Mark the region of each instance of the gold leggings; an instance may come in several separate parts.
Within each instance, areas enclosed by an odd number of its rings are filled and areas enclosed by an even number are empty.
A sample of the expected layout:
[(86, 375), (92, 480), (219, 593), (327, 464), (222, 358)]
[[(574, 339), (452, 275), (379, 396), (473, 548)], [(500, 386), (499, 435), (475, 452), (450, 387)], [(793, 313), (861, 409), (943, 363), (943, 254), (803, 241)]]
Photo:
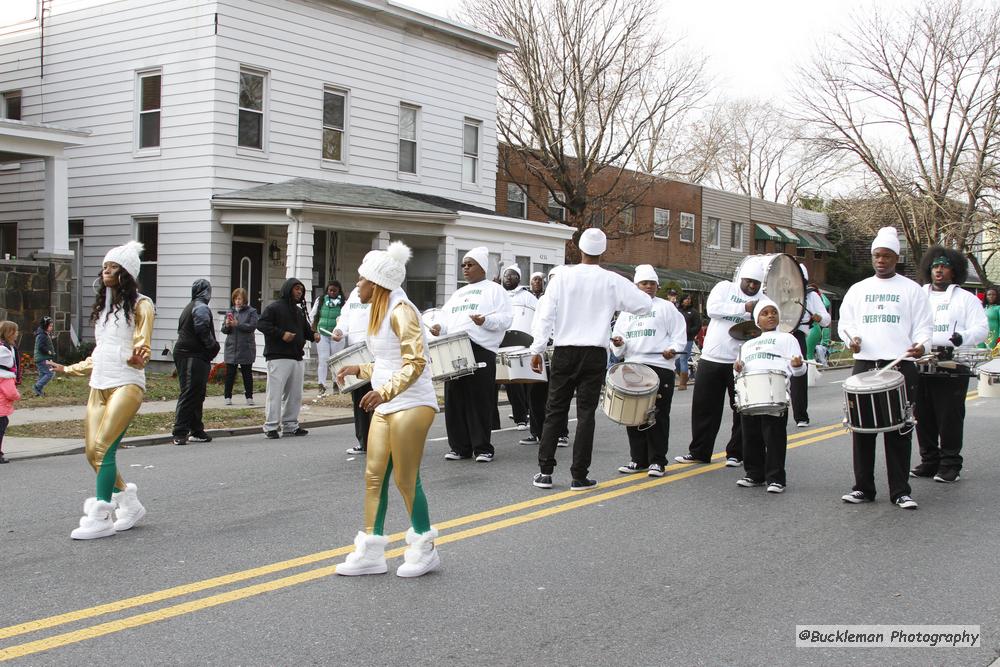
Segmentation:
[(387, 414), (373, 413), (369, 431), (365, 481), (364, 519), (366, 533), (380, 535), (384, 534), (384, 522), (388, 501), (388, 479), (395, 467), (395, 482), (402, 496), (415, 531), (421, 533), (430, 531), (430, 524), (427, 503), (419, 480), (419, 468), (428, 431), (434, 420), (436, 411), (427, 405)]
[(85, 453), (88, 461), (97, 474), (96, 498), (110, 503), (112, 492), (125, 490), (125, 484), (117, 470), (116, 459), (117, 448), (128, 426), (138, 411), (144, 396), (144, 390), (136, 385), (131, 384), (108, 389), (91, 389), (86, 411), (85, 426)]

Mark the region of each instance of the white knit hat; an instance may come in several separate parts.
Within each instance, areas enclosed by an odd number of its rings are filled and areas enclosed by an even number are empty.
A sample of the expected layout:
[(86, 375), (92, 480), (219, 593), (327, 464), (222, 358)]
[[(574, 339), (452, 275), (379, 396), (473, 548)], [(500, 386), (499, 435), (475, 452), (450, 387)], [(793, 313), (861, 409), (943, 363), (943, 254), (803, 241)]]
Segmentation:
[(780, 309), (776, 302), (767, 297), (761, 297), (757, 302), (753, 310), (753, 322), (757, 324), (760, 313), (766, 306), (774, 307), (778, 314), (780, 320)]
[(488, 248), (484, 246), (480, 246), (469, 250), (463, 257), (463, 261), (466, 259), (471, 259), (477, 263), (485, 272), (489, 272), (489, 252)]
[(799, 264), (802, 273), (804, 278), (804, 280), (808, 281), (809, 279), (809, 273), (807, 268), (805, 264)]
[(0, 378), (12, 378), (16, 377), (14, 370), (14, 356), (12, 350), (5, 345), (0, 345), (0, 366), (13, 369), (9, 371), (0, 369)]
[(133, 278), (137, 278), (141, 267), (140, 256), (144, 248), (143, 244), (137, 241), (133, 240), (123, 245), (110, 249), (105, 256), (102, 263), (113, 262), (119, 265)]
[(533, 272), (529, 278), (533, 280), (535, 277), (542, 278), (544, 281), (545, 275), (545, 274), (541, 272)]
[(659, 277), (652, 265), (646, 264), (636, 266), (633, 282), (637, 284), (637, 283), (645, 281), (653, 281), (659, 284)]
[(753, 256), (744, 262), (739, 273), (740, 280), (748, 279), (758, 282), (762, 282), (764, 278), (764, 260), (763, 256)]
[(898, 237), (898, 233), (895, 227), (881, 227), (871, 245), (871, 252), (874, 253), (877, 248), (886, 248), (898, 255), (900, 251), (900, 245)]
[(607, 238), (603, 231), (595, 228), (587, 228), (581, 235), (577, 244), (580, 251), (588, 255), (595, 256), (601, 255), (605, 252), (607, 245)]
[(520, 279), (521, 275), (521, 272), (518, 266), (515, 264), (507, 267), (503, 269), (503, 274), (506, 274), (508, 272), (513, 272), (517, 274)]
[(406, 275), (405, 266), (412, 256), (412, 250), (401, 241), (393, 241), (385, 251), (371, 251), (367, 254), (358, 270), (360, 276), (391, 291), (400, 287)]

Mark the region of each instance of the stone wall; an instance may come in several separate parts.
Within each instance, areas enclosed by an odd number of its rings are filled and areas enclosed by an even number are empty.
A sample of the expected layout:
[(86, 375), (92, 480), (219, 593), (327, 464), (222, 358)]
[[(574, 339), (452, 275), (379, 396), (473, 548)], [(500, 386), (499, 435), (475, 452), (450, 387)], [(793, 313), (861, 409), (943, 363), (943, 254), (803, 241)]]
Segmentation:
[(34, 332), (41, 318), (46, 315), (52, 317), (54, 322), (54, 336), (60, 356), (65, 354), (73, 348), (69, 332), (71, 321), (71, 289), (72, 269), (70, 261), (56, 259), (45, 261), (19, 260), (0, 260), (0, 320), (10, 320), (18, 324), (21, 336), (18, 348), (24, 353), (32, 353), (34, 348)]

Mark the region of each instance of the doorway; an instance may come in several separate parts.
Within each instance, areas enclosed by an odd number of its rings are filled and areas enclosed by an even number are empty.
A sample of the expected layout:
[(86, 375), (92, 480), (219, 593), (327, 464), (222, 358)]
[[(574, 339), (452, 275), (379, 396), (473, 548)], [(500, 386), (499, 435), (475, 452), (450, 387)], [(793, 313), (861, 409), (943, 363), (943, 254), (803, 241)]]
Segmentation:
[(233, 289), (241, 287), (247, 291), (249, 304), (260, 313), (262, 309), (263, 263), (263, 242), (232, 241), (231, 285)]

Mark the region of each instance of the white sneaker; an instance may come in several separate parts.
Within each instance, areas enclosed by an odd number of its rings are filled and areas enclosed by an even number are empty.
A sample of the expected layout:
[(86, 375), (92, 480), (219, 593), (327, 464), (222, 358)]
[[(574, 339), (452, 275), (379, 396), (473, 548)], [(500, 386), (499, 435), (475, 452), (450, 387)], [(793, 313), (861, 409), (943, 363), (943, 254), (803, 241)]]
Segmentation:
[(560, 436), (557, 440), (557, 447), (569, 447), (569, 440), (568, 436)]
[(766, 490), (768, 493), (779, 494), (784, 492), (785, 487), (782, 483), (773, 482), (768, 485)]
[(742, 460), (734, 457), (730, 457), (726, 459), (725, 466), (728, 467), (739, 467), (743, 464)]
[(88, 498), (84, 505), (84, 516), (80, 519), (79, 526), (71, 532), (71, 538), (79, 540), (94, 539), (111, 536), (115, 534), (114, 522), (112, 518), (113, 504), (93, 498)]
[(520, 431), (524, 431), (528, 429), (528, 425), (526, 422), (516, 423), (516, 430)]
[(797, 423), (797, 427), (800, 428), (808, 427), (810, 422), (806, 421), (802, 420), (804, 421), (798, 421)]
[(146, 515), (146, 510), (137, 497), (137, 486), (133, 483), (127, 483), (125, 491), (114, 493), (112, 497), (112, 502), (117, 505), (114, 527), (117, 532), (125, 531), (131, 528)]
[(345, 562), (337, 565), (335, 570), (337, 575), (351, 576), (386, 573), (388, 568), (384, 553), (385, 548), (388, 543), (388, 538), (380, 535), (369, 535), (364, 532), (359, 531), (354, 540), (355, 550), (347, 556)]
[(234, 403), (232, 403), (232, 398), (224, 398), (224, 405), (229, 406), (230, 406)]
[(254, 400), (252, 397), (246, 399), (246, 405), (250, 406), (254, 406), (255, 405)]
[(440, 558), (433, 542), (438, 537), (438, 531), (432, 527), (427, 533), (417, 534), (411, 526), (406, 535), (406, 541), (409, 547), (404, 553), (404, 562), (396, 571), (397, 576), (407, 578), (421, 576), (437, 568), (440, 564)]

